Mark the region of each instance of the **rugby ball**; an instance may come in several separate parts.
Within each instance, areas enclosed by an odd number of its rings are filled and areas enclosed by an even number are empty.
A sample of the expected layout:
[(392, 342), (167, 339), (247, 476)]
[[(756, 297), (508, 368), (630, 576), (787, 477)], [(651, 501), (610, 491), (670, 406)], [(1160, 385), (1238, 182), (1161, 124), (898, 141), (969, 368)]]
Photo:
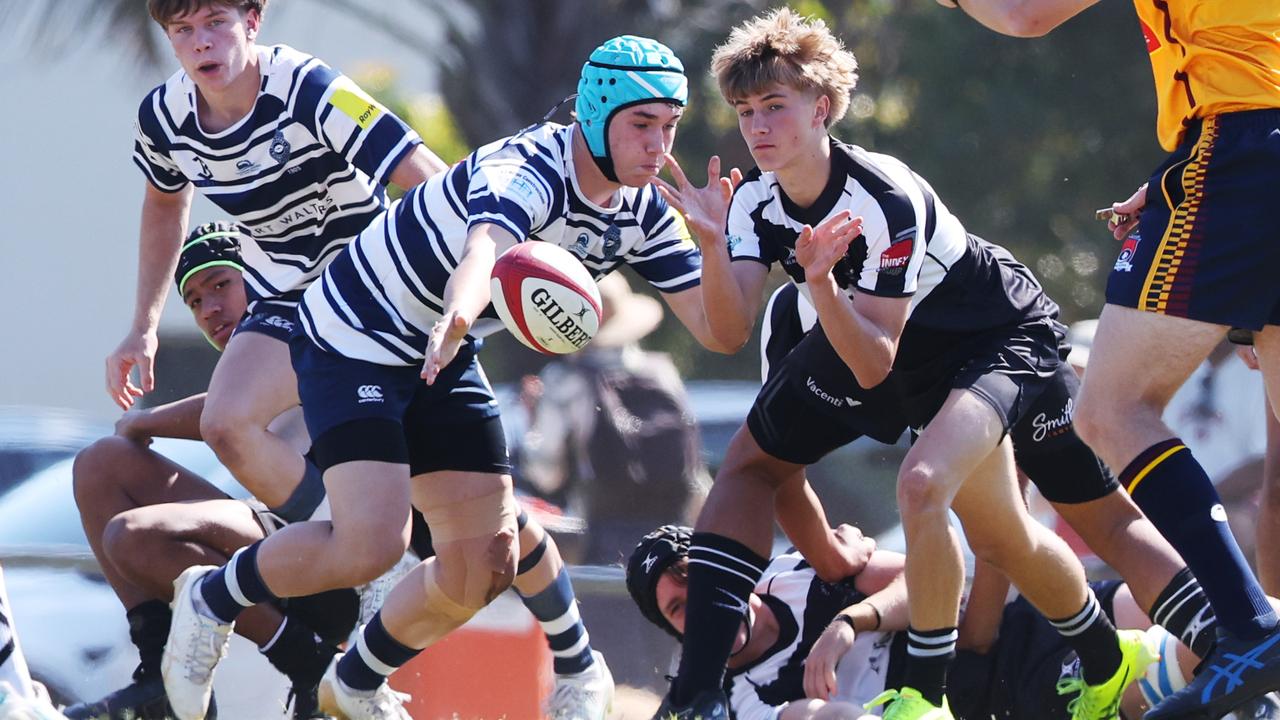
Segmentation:
[(496, 261), (491, 276), (491, 297), (494, 308), (507, 329), (524, 345), (543, 354), (568, 354), (582, 349), (597, 333), (601, 315), (601, 299), (596, 283), (581, 262), (567, 250), (544, 241), (530, 240), (520, 243), (500, 255)]

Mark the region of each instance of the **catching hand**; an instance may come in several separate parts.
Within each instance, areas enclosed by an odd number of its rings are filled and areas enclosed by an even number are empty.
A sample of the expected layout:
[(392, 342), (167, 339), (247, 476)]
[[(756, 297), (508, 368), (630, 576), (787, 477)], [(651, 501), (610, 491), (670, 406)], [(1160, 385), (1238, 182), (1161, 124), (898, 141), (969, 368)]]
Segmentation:
[(805, 269), (806, 279), (812, 281), (827, 276), (836, 263), (845, 255), (851, 242), (862, 233), (863, 221), (862, 217), (851, 217), (849, 210), (844, 210), (821, 222), (816, 228), (806, 225), (795, 243), (796, 261)]
[(693, 186), (674, 157), (668, 154), (666, 160), (675, 181), (675, 186), (657, 177), (650, 181), (667, 202), (685, 217), (686, 223), (701, 242), (723, 240), (727, 219), (729, 204), (736, 186), (741, 182), (742, 174), (737, 168), (731, 169), (729, 178), (720, 178), (720, 160), (717, 155), (710, 158), (707, 169), (708, 181), (706, 186), (700, 188)]

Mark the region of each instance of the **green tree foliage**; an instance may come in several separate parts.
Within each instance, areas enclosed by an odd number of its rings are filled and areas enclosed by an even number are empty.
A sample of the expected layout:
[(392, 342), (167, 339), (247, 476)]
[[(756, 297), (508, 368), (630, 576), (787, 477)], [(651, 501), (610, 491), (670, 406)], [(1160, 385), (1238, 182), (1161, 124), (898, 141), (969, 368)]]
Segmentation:
[[(1131, 194), (1162, 157), (1154, 137), (1154, 93), (1139, 26), (1129, 2), (1101, 2), (1041, 40), (1004, 38), (929, 0), (794, 0), (793, 8), (826, 19), (858, 57), (862, 75), (848, 117), (833, 130), (840, 139), (901, 157), (928, 180), (971, 232), (1008, 247), (1041, 277), (1069, 321), (1097, 314), (1116, 246), (1092, 211)], [(631, 33), (655, 36), (673, 47), (684, 61), (692, 81), (691, 102), (677, 141), (677, 155), (698, 182), (707, 156), (719, 153), (728, 165), (751, 166), (733, 115), (706, 74), (711, 52), (733, 25), (777, 3), (752, 0), (413, 0), (443, 24), (445, 40), (400, 21), (392, 11), (357, 0), (311, 0), (350, 11), (351, 19), (378, 28), (414, 49), (441, 72), (440, 98), (423, 100), (398, 96), (390, 74), (386, 86), (370, 88), (412, 122), (445, 159), (537, 121), (555, 103), (574, 92), (579, 68), (594, 45), (616, 34)], [(646, 344), (671, 350), (692, 375), (754, 377), (756, 353), (745, 351), (730, 359), (701, 352), (672, 318)], [(84, 14), (85, 3), (63, 0), (31, 4), (0, 0), (0, 22), (30, 27), (42, 45), (57, 40), (64, 20)], [(108, 19), (114, 38), (123, 37), (155, 60), (159, 55), (142, 0), (101, 0), (89, 11)], [(511, 359), (513, 372), (525, 369), (527, 352), (490, 353), (496, 375), (505, 375), (500, 360)], [(569, 121), (563, 108), (555, 119)]]

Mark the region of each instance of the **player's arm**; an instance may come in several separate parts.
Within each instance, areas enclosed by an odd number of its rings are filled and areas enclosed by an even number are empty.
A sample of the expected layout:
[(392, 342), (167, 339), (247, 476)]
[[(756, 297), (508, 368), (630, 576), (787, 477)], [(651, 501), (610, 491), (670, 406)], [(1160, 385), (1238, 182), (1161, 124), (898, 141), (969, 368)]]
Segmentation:
[(201, 393), (174, 402), (152, 408), (137, 408), (127, 412), (115, 423), (115, 434), (146, 445), (152, 438), (161, 437), (197, 440), (202, 440), (200, 429), (200, 417), (204, 407), (206, 393)]
[(424, 145), (415, 145), (412, 151), (398, 162), (393, 169), (388, 178), (391, 183), (406, 190), (424, 182), (432, 176), (448, 169), (448, 165), (433, 152)]
[(967, 605), (958, 627), (957, 647), (984, 654), (990, 651), (998, 638), (1000, 625), (1010, 586), (1009, 580), (1001, 571), (978, 558), (975, 562), (973, 579)]
[(662, 293), (663, 299), (676, 316), (702, 346), (710, 351), (728, 354), (736, 353), (744, 343), (728, 343), (714, 331), (711, 320), (713, 306), (708, 304), (703, 291), (699, 286), (671, 293)]
[(490, 302), (490, 278), (497, 256), (517, 244), (517, 239), (508, 229), (489, 222), (481, 222), (471, 226), (458, 265), (446, 283), (442, 316), (432, 329), (421, 377), (429, 384), (433, 383), (441, 370), (451, 362), (473, 323)]
[(810, 294), (821, 324), (833, 347), (853, 372), (859, 384), (865, 388), (875, 387), (887, 377), (895, 360), (899, 340), (909, 313), (911, 297), (888, 297), (856, 292), (852, 301), (837, 284), (831, 269), (845, 255), (851, 240), (862, 232), (861, 218), (850, 218), (847, 210), (832, 216), (815, 228), (805, 227), (796, 243), (796, 259), (804, 267)]
[(807, 697), (828, 700), (838, 691), (836, 672), (839, 663), (855, 642), (857, 634), (862, 632), (906, 630), (909, 622), (905, 572), (905, 557), (900, 554), (886, 551), (875, 551), (865, 570), (855, 580), (855, 588), (868, 595), (865, 599), (846, 608), (836, 615), (814, 644), (805, 662), (803, 685)]
[[(715, 339), (714, 346), (702, 342), (710, 349), (736, 353), (748, 342), (759, 310), (767, 266), (755, 267), (756, 263), (733, 263), (726, 240), (725, 227), (730, 224), (729, 215), (734, 189), (741, 181), (743, 175), (736, 169), (731, 170), (729, 177), (720, 178), (720, 159), (714, 156), (708, 161), (708, 181), (705, 187), (693, 186), (674, 157), (668, 154), (667, 164), (673, 174), (674, 184), (655, 178), (652, 182), (670, 206), (680, 213), (691, 233), (698, 243), (702, 256), (702, 277), (698, 294), (707, 333)], [(690, 329), (697, 337), (698, 333), (691, 325)]]
[(1042, 36), (1094, 4), (1099, 0), (937, 0), (939, 4), (951, 8), (958, 8), (985, 26), (1001, 34), (1026, 38)]
[[(181, 247), (180, 239), (185, 236), (188, 217), (193, 191), (190, 184), (173, 193), (162, 192), (148, 181), (145, 188), (141, 220), (138, 273), (135, 308), (130, 331), (106, 361), (106, 385), (109, 396), (123, 409), (128, 410), (136, 398), (154, 388), (153, 365), (155, 353), (158, 346), (157, 329), (171, 279), (176, 267)], [(129, 374), (135, 365), (139, 369), (141, 388), (134, 386)]]
[(785, 482), (775, 495), (775, 509), (778, 522), (784, 533), (820, 577), (827, 582), (836, 582), (854, 576), (863, 571), (874, 546), (863, 541), (860, 531), (850, 526), (831, 528), (819, 498), (805, 477), (802, 482)]

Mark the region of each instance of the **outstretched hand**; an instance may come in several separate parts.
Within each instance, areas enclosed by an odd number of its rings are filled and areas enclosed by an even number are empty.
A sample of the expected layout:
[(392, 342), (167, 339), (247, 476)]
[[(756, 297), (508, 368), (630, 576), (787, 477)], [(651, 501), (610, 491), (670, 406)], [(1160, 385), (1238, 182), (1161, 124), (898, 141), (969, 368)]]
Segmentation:
[(665, 159), (675, 181), (674, 185), (656, 177), (650, 180), (665, 200), (683, 216), (687, 224), (700, 241), (721, 241), (724, 236), (729, 206), (734, 190), (742, 179), (742, 172), (734, 167), (728, 177), (720, 177), (721, 165), (719, 156), (710, 157), (707, 168), (708, 183), (703, 187), (694, 187), (673, 156), (668, 154)]
[(827, 276), (835, 265), (846, 253), (851, 242), (862, 233), (863, 217), (851, 217), (851, 211), (843, 210), (820, 223), (816, 228), (806, 225), (802, 230), (795, 244), (796, 261), (804, 268), (807, 280), (815, 280)]
[[(153, 368), (158, 342), (155, 332), (147, 333), (130, 333), (106, 360), (106, 388), (109, 396), (123, 411), (132, 408), (137, 398), (154, 389), (154, 379)], [(140, 386), (135, 385), (132, 381), (130, 373), (135, 366), (139, 369)]]
[(433, 384), (441, 371), (454, 359), (460, 346), (470, 329), (469, 323), (455, 311), (451, 311), (433, 325), (420, 377), (429, 385)]

